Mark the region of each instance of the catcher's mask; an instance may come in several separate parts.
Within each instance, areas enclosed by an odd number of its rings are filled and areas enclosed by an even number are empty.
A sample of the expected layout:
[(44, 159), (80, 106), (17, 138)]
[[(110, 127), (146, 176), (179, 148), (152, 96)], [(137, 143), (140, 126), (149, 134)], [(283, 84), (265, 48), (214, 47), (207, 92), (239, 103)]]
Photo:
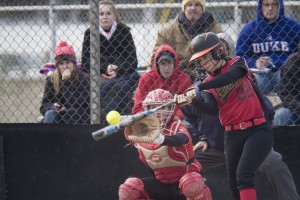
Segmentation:
[[(148, 94), (143, 102), (142, 102), (144, 110), (148, 110), (155, 107), (159, 106), (165, 103), (173, 101), (173, 95), (168, 91), (161, 89), (157, 89), (148, 93)], [(166, 125), (174, 113), (175, 105), (173, 105), (169, 107), (164, 108), (166, 109), (161, 109), (150, 115), (154, 117), (155, 117), (160, 121), (161, 127), (161, 128), (165, 129)]]

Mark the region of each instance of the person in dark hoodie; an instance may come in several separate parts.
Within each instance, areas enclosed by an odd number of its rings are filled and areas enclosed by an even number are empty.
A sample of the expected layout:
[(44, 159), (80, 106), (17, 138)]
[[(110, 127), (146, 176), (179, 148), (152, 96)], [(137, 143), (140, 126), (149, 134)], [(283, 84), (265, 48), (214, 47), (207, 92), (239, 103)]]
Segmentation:
[(56, 68), (53, 73), (53, 74), (47, 77), (44, 92), (40, 109), (40, 111), (44, 116), (43, 123), (65, 123), (86, 124), (90, 122), (90, 97), (89, 93), (90, 89), (90, 82), (89, 76), (85, 73), (79, 70), (76, 65), (76, 60), (75, 53), (73, 47), (66, 42), (62, 40), (58, 45), (55, 50), (55, 64)]
[[(176, 94), (180, 94), (184, 92), (192, 83), (192, 82), (188, 75), (182, 72), (179, 67), (179, 58), (176, 52), (171, 46), (167, 45), (161, 45), (157, 50), (154, 57), (154, 61), (151, 70), (141, 76), (135, 93), (134, 100), (134, 105), (132, 111), (134, 114), (143, 111), (142, 103), (148, 93), (153, 90), (158, 88), (163, 89), (169, 91), (172, 95)], [(179, 109), (178, 111), (180, 112), (175, 114), (180, 118), (184, 118), (182, 114)]]
[(181, 70), (189, 75), (193, 81), (198, 78), (197, 65), (194, 63), (189, 63), (192, 53), (189, 48), (189, 44), (192, 39), (197, 35), (201, 33), (208, 32), (212, 32), (217, 33), (224, 32), (220, 25), (216, 20), (213, 15), (206, 10), (206, 4), (205, 0), (183, 0), (181, 4), (182, 8), (180, 12), (173, 21), (168, 24), (158, 32), (155, 46), (153, 50), (153, 55), (154, 55), (158, 47), (163, 44), (167, 44), (171, 46), (177, 53), (179, 57), (179, 65)]
[(300, 40), (300, 24), (295, 20), (285, 16), (283, 0), (258, 0), (257, 14), (256, 19), (246, 24), (239, 34), (236, 47), (236, 51), (237, 55), (243, 57), (247, 62), (250, 68), (270, 68), (270, 73), (257, 73), (255, 74), (259, 87), (264, 94), (268, 94), (270, 92), (278, 92), (280, 76), (280, 70), (283, 63), (290, 54), (297, 51), (297, 45)]
[(276, 111), (273, 125), (300, 125), (300, 68), (300, 41), (298, 47), (298, 52), (291, 54), (287, 60), (283, 64), (281, 72), (280, 87), (279, 96), (282, 102), (282, 108)]

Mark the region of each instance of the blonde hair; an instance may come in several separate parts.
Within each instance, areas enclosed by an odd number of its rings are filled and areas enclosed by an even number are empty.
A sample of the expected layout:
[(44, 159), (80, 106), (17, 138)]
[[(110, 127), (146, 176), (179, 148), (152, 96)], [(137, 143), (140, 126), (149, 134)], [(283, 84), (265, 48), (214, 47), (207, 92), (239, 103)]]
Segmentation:
[[(54, 71), (52, 75), (51, 76), (51, 82), (52, 82), (54, 86), (55, 93), (57, 96), (60, 92), (61, 87), (62, 83), (62, 76), (59, 68), (57, 67)], [(73, 82), (71, 83), (77, 85), (79, 83), (79, 79), (78, 70), (76, 64), (73, 63), (74, 65), (73, 71), (72, 71), (70, 79)]]
[(110, 5), (112, 8), (112, 10), (116, 18), (116, 20), (117, 24), (122, 26), (130, 28), (121, 20), (119, 13), (116, 8), (113, 2), (109, 0), (100, 0), (99, 2), (99, 6), (102, 5)]

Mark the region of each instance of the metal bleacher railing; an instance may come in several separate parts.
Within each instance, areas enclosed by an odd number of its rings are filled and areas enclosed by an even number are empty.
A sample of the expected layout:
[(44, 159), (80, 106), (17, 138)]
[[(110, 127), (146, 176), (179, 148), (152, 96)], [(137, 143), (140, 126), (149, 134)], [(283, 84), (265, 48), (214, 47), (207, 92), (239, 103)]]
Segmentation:
[[(78, 59), (81, 59), (81, 51), (84, 31), (94, 23), (98, 23), (98, 19), (96, 9), (97, 1), (90, 1), (90, 4), (77, 4), (77, 0), (67, 1), (73, 5), (62, 5), (61, 1), (50, 0), (48, 4), (31, 3), (23, 6), (21, 1), (9, 6), (1, 4), (0, 9), (0, 42), (1, 46), (0, 53), (0, 74), (1, 78), (0, 89), (1, 94), (0, 99), (1, 108), (0, 111), (0, 123), (35, 123), (37, 118), (41, 115), (39, 111), (41, 95), (43, 92), (46, 76), (39, 73), (39, 69), (47, 62), (53, 62), (53, 55), (55, 46), (59, 40), (64, 40), (73, 45)], [(137, 3), (123, 3), (116, 1), (116, 6), (120, 13), (121, 17), (129, 26), (135, 42), (139, 66), (143, 65), (150, 57), (156, 39), (157, 31), (163, 27), (165, 23), (174, 18), (178, 13), (181, 8), (180, 1), (166, 1), (167, 3), (154, 3), (159, 1), (144, 0)], [(255, 17), (257, 1), (238, 1), (207, 1), (207, 10), (215, 16), (222, 26), (224, 30), (228, 33), (236, 40), (238, 33), (244, 24)], [(300, 1), (285, 1), (285, 7), (286, 13), (299, 21), (300, 17), (299, 13)], [(97, 105), (92, 112), (94, 116), (91, 123), (97, 123), (98, 110)], [(98, 95), (94, 94), (91, 100), (97, 102)], [(94, 83), (92, 87), (97, 87), (98, 83)], [(274, 99), (275, 103), (280, 100), (275, 97)], [(99, 65), (97, 58), (94, 64)], [(95, 93), (99, 89), (93, 89)], [(95, 40), (93, 44), (98, 44)]]

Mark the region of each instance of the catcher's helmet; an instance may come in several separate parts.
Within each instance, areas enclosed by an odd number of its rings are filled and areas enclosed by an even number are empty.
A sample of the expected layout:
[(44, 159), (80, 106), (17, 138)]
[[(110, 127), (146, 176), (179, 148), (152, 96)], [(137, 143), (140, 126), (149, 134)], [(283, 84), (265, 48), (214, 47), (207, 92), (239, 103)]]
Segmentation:
[(148, 94), (143, 102), (143, 104), (161, 104), (166, 103), (172, 101), (173, 101), (173, 95), (168, 91), (161, 89), (156, 89), (152, 91), (148, 93)]
[[(169, 102), (173, 101), (173, 95), (168, 91), (161, 89), (156, 89), (150, 92), (149, 92), (144, 101), (142, 102), (144, 110), (149, 110), (150, 108), (150, 106), (158, 106), (163, 104)], [(171, 118), (173, 114), (175, 109), (175, 105), (172, 105), (169, 110), (163, 109), (159, 110), (152, 114), (151, 115), (159, 120), (162, 128), (165, 128), (165, 126), (168, 122), (170, 118)]]
[[(227, 54), (223, 44), (219, 37), (214, 33), (210, 32), (206, 32), (208, 33), (203, 33), (198, 35), (191, 41), (190, 46), (190, 50), (191, 50), (193, 54), (190, 60), (190, 62), (210, 52), (212, 53), (212, 58), (216, 60), (220, 60), (225, 58)], [(220, 49), (222, 51), (218, 52), (216, 52)]]

